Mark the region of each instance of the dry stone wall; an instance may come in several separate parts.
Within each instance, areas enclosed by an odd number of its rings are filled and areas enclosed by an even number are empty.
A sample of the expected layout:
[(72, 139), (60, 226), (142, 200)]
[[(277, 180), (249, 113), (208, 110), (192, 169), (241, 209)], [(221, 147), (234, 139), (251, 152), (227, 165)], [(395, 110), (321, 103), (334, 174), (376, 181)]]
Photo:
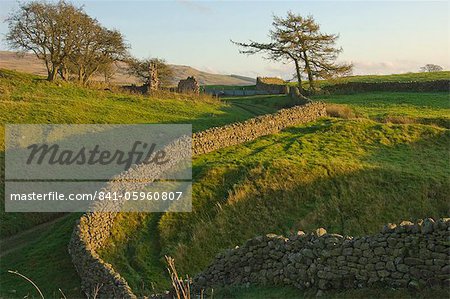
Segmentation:
[[(106, 298), (136, 298), (131, 289), (124, 278), (114, 270), (112, 266), (101, 259), (97, 251), (102, 248), (109, 236), (117, 214), (120, 210), (123, 201), (101, 201), (96, 203), (92, 208), (95, 212), (87, 213), (80, 218), (74, 229), (69, 245), (69, 252), (72, 258), (73, 263), (81, 279), (81, 286), (87, 297)], [(108, 182), (102, 191), (106, 192), (117, 193), (119, 196), (125, 192), (140, 191), (155, 179), (161, 177), (161, 174), (177, 165), (179, 161), (185, 161), (191, 154), (184, 149), (191, 147), (192, 141), (190, 136), (178, 139), (167, 145), (164, 149), (170, 159), (168, 163), (161, 164), (158, 168), (144, 164), (136, 165), (128, 170), (118, 175), (112, 180)], [(146, 181), (141, 179), (146, 177)]]
[(224, 147), (231, 146), (250, 141), (262, 136), (276, 133), (285, 128), (313, 121), (320, 117), (326, 116), (326, 107), (324, 103), (319, 102), (315, 102), (300, 106), (295, 106), (291, 108), (279, 110), (277, 113), (260, 116), (243, 122), (210, 129), (194, 134), (193, 139), (193, 155), (204, 154)]
[[(110, 232), (117, 214), (116, 212), (99, 212), (85, 213), (76, 224), (69, 245), (69, 253), (80, 277), (82, 290), (90, 297), (103, 298), (136, 298), (131, 289), (124, 278), (99, 256), (98, 251), (102, 249), (110, 235)], [(210, 152), (221, 148), (238, 144), (255, 139), (261, 136), (278, 132), (287, 127), (309, 122), (326, 115), (325, 104), (318, 102), (281, 110), (274, 114), (258, 117), (244, 122), (211, 129), (206, 131), (194, 134), (192, 141), (192, 152), (194, 156)], [(128, 191), (132, 188), (139, 188), (143, 186), (123, 185), (119, 182), (112, 182), (107, 186), (107, 190), (120, 192), (124, 190)], [(130, 171), (146, 171), (136, 167)], [(127, 178), (133, 177), (133, 173), (127, 172)], [(106, 207), (99, 206), (99, 211)], [(119, 206), (112, 209), (119, 211)], [(107, 210), (111, 211), (111, 207)]]
[(343, 93), (366, 92), (379, 91), (402, 92), (400, 91), (409, 92), (450, 92), (450, 80), (435, 80), (436, 81), (413, 82), (415, 81), (409, 82), (350, 82), (346, 83), (327, 86), (322, 87), (322, 90), (332, 93)]
[(369, 287), (378, 283), (395, 287), (446, 286), (450, 286), (450, 247), (449, 243), (450, 233), (450, 218), (435, 221), (429, 218), (415, 223), (404, 221), (397, 226), (393, 224), (386, 225), (380, 233), (374, 235), (361, 237), (346, 237), (336, 234), (327, 234), (323, 228), (317, 229), (314, 233), (306, 234), (302, 232), (288, 238), (275, 235), (260, 236), (249, 240), (242, 246), (220, 253), (206, 270), (195, 278), (195, 287), (200, 288), (229, 285), (259, 284), (264, 285), (290, 285), (302, 289), (313, 288), (322, 290)]

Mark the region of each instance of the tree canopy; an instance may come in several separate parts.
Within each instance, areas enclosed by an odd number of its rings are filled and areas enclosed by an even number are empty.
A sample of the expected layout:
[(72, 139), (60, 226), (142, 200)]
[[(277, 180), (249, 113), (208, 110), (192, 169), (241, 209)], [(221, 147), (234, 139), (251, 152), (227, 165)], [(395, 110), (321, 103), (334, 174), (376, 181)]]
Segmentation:
[(81, 83), (86, 84), (94, 73), (127, 56), (127, 46), (121, 33), (115, 30), (110, 30), (100, 25), (98, 21), (85, 13), (81, 7), (77, 7), (65, 1), (61, 1), (54, 3), (48, 3), (37, 1), (31, 1), (23, 4), (7, 18), (8, 28), (6, 39), (11, 48), (26, 52), (32, 52), (40, 59), (44, 61), (48, 74), (47, 79), (52, 82), (59, 73), (63, 79), (67, 80), (73, 74)]
[(424, 72), (436, 72), (441, 71), (444, 69), (440, 66), (435, 64), (427, 64), (419, 69), (421, 70), (419, 71)]

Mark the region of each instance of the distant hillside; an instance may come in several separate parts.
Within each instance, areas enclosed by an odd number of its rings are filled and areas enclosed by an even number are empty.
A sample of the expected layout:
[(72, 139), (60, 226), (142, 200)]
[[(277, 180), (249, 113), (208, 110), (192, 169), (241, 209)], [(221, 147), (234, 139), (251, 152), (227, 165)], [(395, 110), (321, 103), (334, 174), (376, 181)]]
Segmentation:
[[(176, 65), (171, 65), (174, 71), (174, 79), (172, 83), (173, 85), (177, 84), (180, 79), (185, 79), (189, 76), (194, 76), (199, 81), (200, 85), (248, 85), (255, 84), (256, 79), (237, 75), (231, 75), (213, 74), (201, 71), (188, 66)], [(18, 56), (15, 52), (5, 51), (0, 51), (0, 68), (8, 69), (40, 75), (46, 76), (46, 69), (42, 62), (37, 59), (33, 54), (26, 54), (22, 56)], [(139, 84), (139, 81), (134, 77), (126, 74), (126, 64), (119, 64), (117, 72), (112, 81), (117, 84), (130, 84), (134, 83)], [(98, 77), (97, 80), (101, 80), (104, 78)]]

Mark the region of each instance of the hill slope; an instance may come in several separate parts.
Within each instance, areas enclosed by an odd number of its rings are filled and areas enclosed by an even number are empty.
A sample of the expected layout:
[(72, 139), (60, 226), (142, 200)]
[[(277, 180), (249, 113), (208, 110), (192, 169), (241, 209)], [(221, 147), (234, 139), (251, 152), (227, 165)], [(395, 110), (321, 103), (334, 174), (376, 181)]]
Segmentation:
[[(447, 212), (446, 194), (450, 188), (448, 180), (450, 176), (448, 160), (444, 159), (450, 142), (449, 130), (444, 127), (425, 125), (421, 123), (445, 123), (448, 110), (448, 93), (371, 93), (351, 96), (346, 102), (357, 114), (374, 119), (326, 119), (315, 123), (288, 129), (281, 133), (260, 138), (251, 142), (199, 157), (193, 163), (193, 213), (142, 214), (138, 215), (121, 214), (108, 248), (101, 255), (124, 276), (136, 292), (143, 294), (148, 293), (150, 286), (166, 288), (168, 283), (161, 257), (166, 254), (175, 258), (180, 273), (194, 274), (203, 269), (214, 256), (225, 248), (233, 247), (254, 236), (269, 233), (287, 234), (298, 229), (307, 230), (322, 226), (332, 233), (360, 235), (378, 231), (384, 223), (427, 217), (445, 217)], [(376, 122), (383, 116), (391, 118), (405, 112), (412, 124), (397, 124)], [(343, 102), (344, 96), (326, 98), (328, 102)], [(251, 98), (232, 100), (243, 103)]]
[[(174, 78), (172, 84), (176, 85), (181, 79), (185, 79), (189, 76), (195, 76), (201, 85), (248, 85), (255, 84), (256, 80), (245, 76), (231, 75), (213, 74), (198, 70), (189, 66), (177, 65), (171, 65), (174, 72)], [(0, 51), (0, 68), (2, 68), (39, 75), (46, 76), (46, 69), (42, 62), (36, 58), (33, 54), (26, 54), (22, 56), (18, 56), (15, 52), (5, 51)], [(124, 69), (127, 66), (124, 64), (119, 64), (120, 67), (117, 69), (117, 73), (112, 80), (113, 83), (122, 84), (126, 84), (139, 83), (137, 79), (134, 77), (127, 75)], [(104, 78), (97, 78), (97, 80), (101, 80)]]
[[(357, 234), (378, 230), (381, 224), (409, 218), (446, 216), (448, 208), (447, 199), (449, 170), (447, 157), (450, 138), (448, 129), (419, 123), (425, 118), (448, 118), (448, 94), (442, 93), (393, 96), (385, 93), (369, 96), (365, 94), (349, 98), (329, 96), (326, 101), (349, 104), (359, 113), (376, 120), (382, 113), (406, 111), (408, 116), (417, 119), (418, 124), (392, 125), (365, 119), (326, 119), (310, 124), (289, 129), (279, 134), (264, 137), (252, 142), (199, 157), (193, 162), (194, 190), (194, 213), (157, 214), (121, 213), (109, 249), (102, 254), (128, 280), (137, 293), (149, 295), (153, 288), (164, 288), (169, 284), (160, 258), (166, 253), (174, 256), (181, 274), (198, 272), (217, 252), (258, 234), (271, 232), (282, 233), (301, 228), (307, 230), (323, 225), (329, 232)], [(286, 98), (282, 96), (234, 98), (226, 104), (216, 101), (203, 101), (181, 95), (176, 98), (155, 98), (87, 89), (64, 83), (58, 86), (35, 76), (8, 71), (0, 71), (0, 120), (4, 123), (111, 123), (192, 122), (197, 130), (241, 120), (260, 114), (273, 112)], [(58, 297), (60, 287), (69, 298), (80, 297), (79, 282), (67, 252), (67, 243), (78, 215), (74, 214), (59, 221), (32, 243), (2, 258), (0, 268), (0, 297), (21, 297), (35, 294), (29, 284), (5, 272), (9, 269), (18, 270), (33, 279), (49, 297)], [(0, 211), (0, 223), (10, 229), (14, 224), (22, 228), (30, 215), (6, 214)], [(295, 289), (290, 297), (299, 294)], [(287, 297), (279, 294), (273, 298)]]
[[(74, 225), (80, 214), (72, 214), (47, 225), (42, 225), (39, 229), (18, 235), (12, 245), (10, 236), (60, 216), (55, 213), (4, 213), (4, 123), (11, 123), (141, 123), (192, 123), (195, 131), (203, 130), (211, 127), (244, 120), (259, 114), (272, 112), (290, 102), (283, 96), (270, 96), (261, 98), (260, 104), (239, 104), (220, 102), (207, 96), (201, 97), (186, 95), (162, 94), (157, 97), (153, 97), (85, 88), (68, 83), (55, 84), (45, 81), (42, 77), (0, 69), (0, 235), (0, 246), (5, 253), (0, 259), (0, 298), (23, 298), (28, 293), (30, 297), (38, 296), (32, 285), (22, 279), (7, 272), (7, 270), (16, 270), (32, 279), (49, 298), (56, 298), (60, 295), (58, 288), (62, 289), (68, 298), (82, 298), (79, 288), (80, 282), (67, 251), (67, 247)], [(28, 238), (29, 234), (33, 234), (33, 238)]]

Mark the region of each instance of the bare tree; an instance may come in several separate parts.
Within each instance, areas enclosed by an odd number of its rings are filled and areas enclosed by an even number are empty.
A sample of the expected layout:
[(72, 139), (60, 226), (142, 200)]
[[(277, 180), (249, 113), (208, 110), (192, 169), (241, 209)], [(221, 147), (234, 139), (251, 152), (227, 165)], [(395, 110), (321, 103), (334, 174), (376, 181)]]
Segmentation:
[(435, 64), (427, 64), (419, 69), (421, 70), (419, 71), (424, 72), (438, 72), (443, 70), (444, 69), (440, 66)]
[(48, 74), (47, 79), (52, 82), (58, 74), (65, 80), (69, 79), (69, 74), (75, 74), (80, 83), (86, 84), (95, 72), (107, 65), (124, 58), (127, 54), (127, 46), (121, 33), (115, 30), (109, 30), (101, 26), (97, 21), (86, 14), (81, 7), (77, 7), (63, 0), (56, 3), (48, 3), (37, 1), (33, 1), (21, 5), (19, 9), (7, 18), (9, 29), (6, 39), (11, 47), (25, 52), (32, 51), (40, 59), (44, 61)]
[(78, 29), (77, 35), (78, 37), (76, 42), (74, 51), (68, 57), (67, 63), (72, 73), (76, 74), (77, 80), (83, 84), (87, 84), (93, 75), (100, 72), (115, 62), (123, 60), (127, 55), (127, 46), (121, 33), (115, 30), (109, 30), (103, 27), (95, 20), (89, 18), (81, 23)]
[[(153, 80), (158, 81), (160, 86), (168, 86), (171, 84), (173, 76), (173, 71), (171, 67), (162, 59), (156, 58), (150, 58), (141, 60), (136, 58), (131, 58), (127, 60), (128, 68), (128, 73), (139, 78), (145, 85), (150, 86)], [(156, 74), (157, 78), (153, 78)]]
[(37, 1), (33, 1), (21, 5), (18, 10), (10, 15), (7, 19), (9, 30), (6, 36), (6, 40), (11, 47), (25, 52), (31, 51), (40, 59), (44, 61), (48, 73), (47, 80), (52, 81), (56, 78), (57, 73), (64, 61), (71, 53), (73, 46), (77, 24), (77, 20), (80, 14), (84, 14), (81, 9), (62, 1), (55, 3), (45, 3)]
[(271, 42), (267, 43), (261, 43), (253, 41), (246, 43), (231, 41), (235, 44), (241, 47), (240, 53), (247, 54), (251, 54), (262, 53), (267, 55), (265, 58), (276, 61), (289, 62), (293, 62), (295, 66), (296, 76), (301, 93), (302, 91), (302, 73), (306, 74), (309, 82), (310, 88), (313, 92), (315, 87), (314, 82), (317, 78), (327, 78), (339, 75), (345, 75), (351, 73), (352, 68), (352, 64), (336, 63), (337, 56), (342, 52), (342, 48), (336, 47), (336, 42), (339, 36), (335, 34), (327, 34), (320, 32), (320, 25), (318, 25), (312, 16), (304, 17), (288, 12), (286, 18), (273, 16), (273, 28), (269, 34)]

